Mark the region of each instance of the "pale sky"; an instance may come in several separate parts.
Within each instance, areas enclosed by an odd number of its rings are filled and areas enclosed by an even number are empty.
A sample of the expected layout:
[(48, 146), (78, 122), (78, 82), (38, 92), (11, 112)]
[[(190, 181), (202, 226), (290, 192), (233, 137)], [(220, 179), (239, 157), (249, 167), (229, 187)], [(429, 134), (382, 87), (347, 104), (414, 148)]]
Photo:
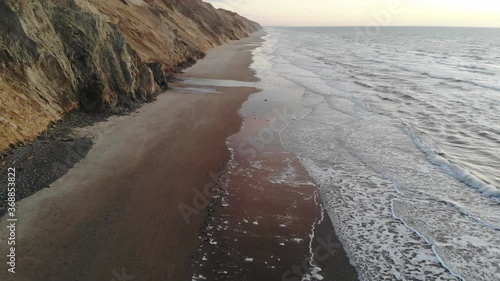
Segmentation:
[(369, 25), (396, 26), (464, 26), (487, 27), (500, 27), (500, 0), (204, 0), (219, 8), (225, 8), (239, 13), (266, 26), (365, 26)]

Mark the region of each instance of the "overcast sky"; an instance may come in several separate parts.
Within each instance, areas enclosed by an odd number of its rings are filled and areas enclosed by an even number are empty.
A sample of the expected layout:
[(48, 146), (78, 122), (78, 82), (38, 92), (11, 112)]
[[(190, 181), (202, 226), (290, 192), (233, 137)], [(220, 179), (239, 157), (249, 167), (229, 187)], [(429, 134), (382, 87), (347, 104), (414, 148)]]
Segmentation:
[(376, 24), (402, 26), (409, 25), (414, 26), (418, 25), (433, 26), (475, 26), (500, 27), (500, 0), (204, 0), (219, 8), (225, 8), (239, 13), (264, 25), (309, 26), (335, 26), (339, 25), (356, 26), (363, 26)]

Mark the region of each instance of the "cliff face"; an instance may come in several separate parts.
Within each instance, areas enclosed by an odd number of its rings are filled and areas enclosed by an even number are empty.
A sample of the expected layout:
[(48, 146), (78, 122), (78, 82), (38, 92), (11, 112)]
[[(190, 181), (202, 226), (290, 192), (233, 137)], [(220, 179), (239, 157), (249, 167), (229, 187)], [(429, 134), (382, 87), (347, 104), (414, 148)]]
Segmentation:
[(67, 112), (76, 109), (93, 112), (131, 106), (135, 102), (149, 98), (167, 87), (165, 74), (174, 71), (179, 65), (201, 58), (206, 50), (233, 39), (239, 39), (261, 28), (258, 24), (229, 11), (214, 8), (210, 5), (199, 0), (0, 0), (0, 151), (15, 143), (32, 139), (45, 130), (50, 122), (58, 119)]

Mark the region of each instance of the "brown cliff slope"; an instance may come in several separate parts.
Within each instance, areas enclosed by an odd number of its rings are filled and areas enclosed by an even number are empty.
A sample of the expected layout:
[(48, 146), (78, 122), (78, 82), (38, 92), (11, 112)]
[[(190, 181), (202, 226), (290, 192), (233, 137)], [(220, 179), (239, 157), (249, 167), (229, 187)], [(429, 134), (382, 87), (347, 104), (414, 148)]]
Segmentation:
[(76, 109), (92, 112), (131, 106), (154, 95), (166, 87), (165, 73), (171, 72), (184, 63), (201, 58), (208, 49), (233, 39), (240, 39), (261, 28), (258, 24), (226, 10), (217, 9), (199, 0), (0, 0), (0, 152), (11, 144), (26, 141), (34, 138), (46, 129), (50, 122), (58, 119), (67, 112)]

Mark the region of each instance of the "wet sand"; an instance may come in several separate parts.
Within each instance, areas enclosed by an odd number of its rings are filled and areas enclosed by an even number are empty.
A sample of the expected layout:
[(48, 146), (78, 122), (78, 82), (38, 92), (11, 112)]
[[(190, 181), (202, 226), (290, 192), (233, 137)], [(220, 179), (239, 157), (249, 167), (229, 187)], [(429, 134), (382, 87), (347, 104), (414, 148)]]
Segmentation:
[[(200, 238), (201, 244), (195, 259), (193, 280), (240, 280), (244, 281), (271, 280), (297, 281), (302, 280), (358, 280), (356, 270), (351, 266), (348, 258), (336, 236), (330, 220), (323, 209), (317, 187), (297, 158), (283, 147), (279, 134), (291, 120), (290, 113), (298, 109), (292, 100), (302, 94), (301, 90), (284, 83), (278, 78), (271, 81), (271, 85), (256, 84), (263, 91), (252, 95), (244, 105), (242, 111), (244, 122), (240, 131), (228, 139), (227, 146), (233, 153), (227, 168), (219, 180), (219, 191), (211, 202), (206, 222)], [(199, 87), (209, 90), (213, 85), (228, 86), (228, 82), (199, 79), (187, 81), (184, 87)]]
[(245, 124), (243, 130), (229, 140), (228, 146), (234, 150), (235, 154), (220, 184), (224, 189), (215, 199), (201, 239), (202, 241), (195, 263), (194, 280), (266, 280), (294, 280), (323, 280), (357, 280), (357, 275), (335, 235), (331, 222), (321, 207), (321, 201), (317, 188), (297, 159), (283, 148), (277, 138), (249, 161), (248, 156), (238, 152), (238, 147), (249, 137), (256, 136), (261, 129), (269, 126), (264, 119), (256, 119)]
[[(237, 132), (242, 122), (237, 111), (250, 94), (256, 92), (255, 88), (248, 87), (224, 88), (217, 94), (190, 93), (170, 91), (159, 96), (155, 102), (148, 104), (129, 116), (112, 117), (106, 122), (81, 130), (80, 134), (92, 134), (96, 143), (85, 158), (65, 175), (45, 189), (19, 202), (17, 211), (16, 274), (7, 273), (7, 263), (0, 262), (0, 280), (162, 280), (190, 280), (192, 257), (198, 246), (199, 229), (205, 218), (203, 210), (193, 214), (187, 225), (178, 208), (181, 204), (192, 205), (195, 192), (202, 189), (205, 183), (213, 181), (209, 173), (218, 173), (230, 156), (224, 143), (228, 136)], [(194, 77), (219, 78), (223, 72), (235, 79), (243, 81), (254, 81), (253, 72), (247, 67), (251, 61), (251, 53), (244, 51), (253, 49), (259, 40), (259, 34), (210, 51), (206, 61), (188, 70), (186, 74)], [(5, 216), (0, 222), (0, 252), (4, 258), (7, 251), (7, 222)], [(217, 57), (230, 59), (212, 59)]]

